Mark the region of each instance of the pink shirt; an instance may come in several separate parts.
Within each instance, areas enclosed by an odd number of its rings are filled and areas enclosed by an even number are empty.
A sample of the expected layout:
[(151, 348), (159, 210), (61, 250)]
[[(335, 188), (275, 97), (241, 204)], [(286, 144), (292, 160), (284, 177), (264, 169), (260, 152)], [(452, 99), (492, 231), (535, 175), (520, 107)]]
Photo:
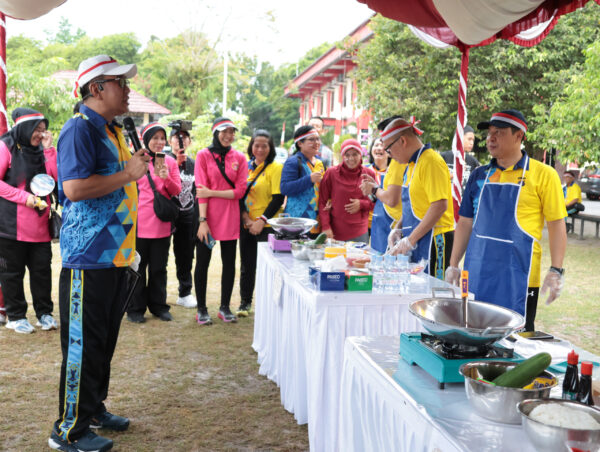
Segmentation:
[[(245, 194), (248, 170), (248, 164), (244, 155), (232, 148), (225, 156), (225, 172), (234, 185), (234, 199), (212, 198), (198, 198), (199, 204), (207, 204), (207, 222), (212, 236), (217, 240), (234, 240), (239, 238), (240, 232), (240, 215), (239, 200)], [(206, 148), (197, 153), (195, 167), (195, 181), (197, 187), (203, 185), (212, 190), (232, 190), (231, 186), (222, 175), (210, 151)], [(220, 156), (214, 155), (220, 160)]]
[[(27, 242), (47, 242), (51, 240), (48, 224), (49, 213), (50, 209), (46, 209), (42, 215), (38, 215), (36, 209), (27, 207), (26, 204), (27, 199), (32, 193), (25, 191), (25, 182), (21, 183), (18, 187), (14, 187), (3, 181), (7, 171), (11, 166), (12, 156), (10, 151), (4, 142), (0, 140), (0, 197), (17, 204), (16, 235), (16, 240)], [(53, 147), (44, 150), (46, 172), (56, 181), (57, 180), (56, 149)], [(45, 200), (50, 206), (50, 196), (47, 196)]]
[[(137, 185), (139, 193), (138, 200), (138, 208), (137, 237), (142, 238), (163, 238), (171, 235), (171, 223), (161, 221), (156, 215), (153, 208), (154, 196), (152, 189), (147, 176), (144, 176), (137, 181)], [(155, 185), (158, 192), (170, 198), (179, 194), (181, 190), (181, 183), (179, 169), (175, 159), (169, 156), (165, 156), (165, 163), (168, 169), (169, 176), (164, 180), (154, 174), (154, 167), (152, 162), (149, 163), (149, 170)]]

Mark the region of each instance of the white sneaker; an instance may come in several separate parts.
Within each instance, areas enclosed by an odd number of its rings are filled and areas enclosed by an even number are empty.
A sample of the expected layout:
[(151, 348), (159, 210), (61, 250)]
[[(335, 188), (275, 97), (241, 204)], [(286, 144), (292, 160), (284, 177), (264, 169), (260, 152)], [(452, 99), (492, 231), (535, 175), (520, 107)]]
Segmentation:
[(179, 297), (176, 302), (177, 305), (187, 308), (196, 308), (197, 306), (197, 301), (195, 297), (191, 294), (188, 295), (184, 297)]
[(53, 315), (45, 314), (41, 316), (41, 317), (36, 324), (37, 327), (41, 327), (42, 330), (46, 331), (50, 330), (54, 330), (58, 328), (57, 322), (55, 320), (52, 316)]
[(14, 321), (8, 321), (6, 324), (6, 328), (11, 329), (18, 333), (27, 334), (33, 333), (35, 330), (33, 326), (29, 323), (27, 319), (21, 319)]
[(6, 315), (4, 313), (0, 313), (0, 324), (2, 324), (6, 323), (7, 319), (6, 320)]

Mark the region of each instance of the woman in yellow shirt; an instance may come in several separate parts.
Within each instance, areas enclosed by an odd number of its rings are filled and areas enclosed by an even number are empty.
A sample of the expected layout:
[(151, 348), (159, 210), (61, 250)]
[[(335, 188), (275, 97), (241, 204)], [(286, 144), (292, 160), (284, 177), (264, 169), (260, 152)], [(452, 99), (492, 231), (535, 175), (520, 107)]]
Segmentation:
[(248, 163), (248, 180), (246, 193), (240, 203), (242, 213), (241, 218), (240, 248), (241, 266), (240, 285), (241, 305), (237, 312), (239, 317), (247, 317), (250, 311), (255, 283), (257, 248), (257, 243), (266, 241), (271, 229), (266, 220), (278, 214), (285, 198), (280, 192), (280, 184), (282, 169), (282, 164), (274, 161), (276, 154), (274, 142), (268, 131), (259, 129), (253, 135), (248, 147), (248, 155), (251, 159)]

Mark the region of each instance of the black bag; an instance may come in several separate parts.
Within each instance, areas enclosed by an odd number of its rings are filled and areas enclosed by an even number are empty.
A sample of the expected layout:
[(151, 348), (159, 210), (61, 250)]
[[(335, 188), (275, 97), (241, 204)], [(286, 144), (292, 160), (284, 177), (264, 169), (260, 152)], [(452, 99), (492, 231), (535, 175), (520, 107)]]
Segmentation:
[(62, 226), (62, 219), (59, 213), (52, 207), (50, 207), (49, 226), (49, 230), (52, 241), (57, 242), (60, 237), (60, 230)]
[(172, 197), (171, 200), (157, 191), (153, 179), (148, 172), (147, 176), (154, 195), (153, 207), (156, 215), (161, 221), (168, 222), (175, 222), (179, 216), (180, 208), (176, 201)]
[(581, 203), (575, 203), (573, 206), (577, 213), (579, 212), (583, 212), (585, 209), (585, 205), (584, 205)]

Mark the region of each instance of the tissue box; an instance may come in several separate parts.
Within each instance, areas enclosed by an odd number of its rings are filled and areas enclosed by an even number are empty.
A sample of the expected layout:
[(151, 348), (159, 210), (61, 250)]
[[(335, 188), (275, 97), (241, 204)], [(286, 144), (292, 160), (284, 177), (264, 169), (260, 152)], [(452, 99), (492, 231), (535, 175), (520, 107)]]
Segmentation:
[(309, 277), (314, 288), (320, 291), (343, 291), (345, 283), (345, 272), (322, 272), (319, 268), (310, 266), (309, 269)]
[(373, 275), (369, 274), (349, 274), (345, 280), (345, 286), (348, 291), (372, 291), (373, 279)]

